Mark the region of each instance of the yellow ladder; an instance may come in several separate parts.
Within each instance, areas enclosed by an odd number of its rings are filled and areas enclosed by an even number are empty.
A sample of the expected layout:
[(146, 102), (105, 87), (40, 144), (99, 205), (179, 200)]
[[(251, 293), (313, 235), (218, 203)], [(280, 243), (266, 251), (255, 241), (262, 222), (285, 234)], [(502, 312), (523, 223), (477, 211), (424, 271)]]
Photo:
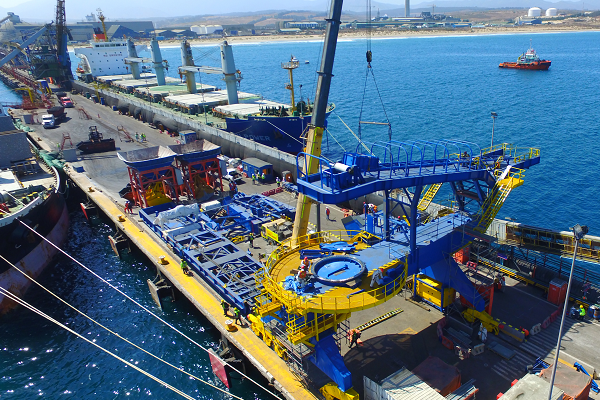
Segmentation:
[(483, 233), (486, 231), (493, 220), (496, 216), (512, 189), (513, 189), (523, 184), (523, 170), (515, 169), (515, 172), (510, 171), (505, 178), (497, 181), (490, 196), (486, 200), (477, 214), (480, 216), (478, 224), (474, 230)]
[(417, 208), (421, 211), (423, 211), (427, 209), (427, 208), (431, 203), (442, 185), (442, 183), (437, 183), (430, 186), (429, 186), (425, 194), (420, 200), (417, 206)]

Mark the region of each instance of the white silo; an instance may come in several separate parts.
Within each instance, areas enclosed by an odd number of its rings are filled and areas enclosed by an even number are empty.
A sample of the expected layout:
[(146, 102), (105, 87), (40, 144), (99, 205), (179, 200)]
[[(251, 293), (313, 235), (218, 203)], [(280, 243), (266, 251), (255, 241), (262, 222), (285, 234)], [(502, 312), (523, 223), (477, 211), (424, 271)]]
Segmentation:
[(201, 27), (197, 25), (194, 25), (190, 27), (190, 30), (195, 33), (197, 34), (201, 34)]
[(528, 16), (531, 17), (540, 17), (541, 15), (541, 9), (538, 7), (533, 7), (528, 10)]
[(552, 17), (557, 16), (557, 9), (555, 8), (549, 8), (548, 10), (547, 8), (545, 15), (548, 17)]

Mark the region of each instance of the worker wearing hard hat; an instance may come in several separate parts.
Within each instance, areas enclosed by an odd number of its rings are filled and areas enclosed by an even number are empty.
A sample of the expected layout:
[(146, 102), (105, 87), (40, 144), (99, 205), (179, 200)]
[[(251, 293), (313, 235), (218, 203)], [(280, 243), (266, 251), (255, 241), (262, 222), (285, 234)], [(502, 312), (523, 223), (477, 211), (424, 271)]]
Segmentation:
[(582, 305), (580, 305), (579, 315), (579, 319), (582, 320), (584, 320), (585, 319), (586, 311), (584, 306)]

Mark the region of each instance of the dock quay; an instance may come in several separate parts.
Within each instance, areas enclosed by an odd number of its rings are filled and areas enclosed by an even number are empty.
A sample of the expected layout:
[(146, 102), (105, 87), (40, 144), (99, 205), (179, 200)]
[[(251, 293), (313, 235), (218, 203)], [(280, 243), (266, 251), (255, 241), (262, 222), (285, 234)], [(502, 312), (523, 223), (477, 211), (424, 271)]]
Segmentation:
[(231, 133), (217, 128), (206, 123), (202, 115), (193, 115), (176, 111), (155, 103), (151, 103), (135, 96), (110, 90), (104, 86), (77, 81), (73, 83), (73, 87), (81, 93), (94, 93), (103, 98), (107, 105), (130, 109), (133, 115), (137, 110), (138, 116), (144, 110), (151, 115), (153, 119), (161, 116), (176, 123), (179, 131), (190, 129), (196, 131), (199, 139), (205, 139), (217, 145), (221, 146), (226, 154), (231, 157), (243, 158), (258, 157), (267, 162), (271, 163), (278, 174), (287, 171), (295, 175), (295, 156)]
[[(490, 316), (506, 327), (497, 335), (489, 334), (483, 354), (463, 353), (454, 346), (448, 349), (438, 335), (439, 330), (461, 349), (473, 349), (479, 342), (475, 328), (450, 306), (440, 310), (432, 299), (413, 298), (416, 281), (411, 279), (375, 308), (351, 310), (349, 317), (339, 323), (337, 339), (341, 357), (352, 376), (352, 388), (362, 398), (365, 386), (363, 377), (379, 382), (402, 368), (413, 370), (432, 356), (460, 370), (462, 384), (474, 380), (478, 398), (489, 399), (507, 391), (513, 381), (527, 375), (527, 365), (533, 365), (539, 357), (549, 363), (553, 361), (559, 322), (555, 316), (559, 306), (546, 299), (551, 277), (530, 274), (535, 264), (552, 269), (549, 255), (543, 260), (520, 260), (515, 254), (528, 252), (523, 242), (518, 247), (514, 237), (500, 233), (510, 224), (495, 220), (490, 227), (459, 261), (460, 269), (483, 286), (493, 281), (498, 270), (506, 276), (503, 291), (495, 291)], [(117, 151), (75, 156), (64, 169), (69, 178), (95, 206), (113, 222), (117, 230), (152, 261), (162, 276), (189, 300), (252, 365), (287, 399), (336, 398), (322, 390), (332, 380), (307, 361), (304, 375), (293, 368), (293, 360), (276, 357), (278, 347), (258, 337), (252, 324), (246, 323), (233, 332), (228, 330), (226, 322), (232, 318), (223, 316), (220, 294), (202, 279), (195, 269), (193, 276), (184, 275), (179, 265), (181, 258), (177, 249), (161, 238), (144, 219), (140, 207), (134, 207), (134, 214), (127, 214), (119, 193), (129, 181), (127, 166), (117, 158), (117, 153), (181, 144), (174, 138), (132, 118), (122, 115), (83, 96), (73, 96), (77, 107), (68, 111), (70, 119), (52, 130), (43, 130), (35, 124), (30, 136), (43, 148), (54, 153), (60, 147), (64, 150), (87, 138), (89, 126), (94, 126), (117, 142)], [(560, 358), (561, 364), (571, 366), (578, 361), (589, 371), (595, 371), (600, 357), (596, 345), (600, 324), (592, 316), (580, 321), (570, 318), (566, 320)], [(250, 146), (246, 153), (237, 153), (239, 158), (255, 157), (270, 162), (279, 176), (284, 170), (293, 172), (296, 181), (295, 157), (270, 149), (271, 153), (263, 153), (260, 145), (235, 137), (232, 142), (241, 147)], [(311, 214), (310, 223), (313, 228), (320, 224), (320, 231), (335, 232), (343, 240), (344, 226), (341, 222), (353, 211), (329, 204), (330, 216), (325, 217), (325, 207)], [(276, 183), (254, 184), (245, 177), (237, 189), (247, 195), (274, 192), (267, 197), (295, 208), (296, 192), (284, 190), (276, 193)], [(259, 263), (259, 254), (271, 255), (280, 247), (257, 234), (251, 249), (245, 236), (241, 239), (232, 242), (243, 253), (249, 251), (254, 262)], [(202, 125), (194, 126), (186, 116), (181, 116), (181, 122), (198, 133), (198, 138), (221, 146), (224, 154), (230, 134)], [(389, 313), (394, 315), (362, 330), (361, 343), (350, 347), (349, 331)], [(439, 218), (429, 223), (432, 231), (440, 229), (451, 219)], [(146, 140), (128, 141), (124, 129), (133, 137), (137, 132), (146, 134)], [(568, 270), (567, 260), (563, 266), (559, 259), (557, 275), (563, 277)], [(581, 290), (570, 292), (574, 301), (583, 301)], [(297, 267), (298, 259), (289, 257), (288, 269)], [(590, 305), (596, 302), (592, 289), (585, 304)], [(524, 339), (518, 336), (524, 327), (531, 335)], [(580, 269), (581, 279), (594, 277)], [(386, 252), (386, 262), (396, 260)], [(598, 399), (598, 394), (591, 392), (589, 398)], [(567, 247), (560, 254), (569, 256)], [(235, 157), (237, 149), (228, 154)], [(496, 247), (495, 241), (506, 247)], [(89, 84), (86, 90), (95, 91)]]

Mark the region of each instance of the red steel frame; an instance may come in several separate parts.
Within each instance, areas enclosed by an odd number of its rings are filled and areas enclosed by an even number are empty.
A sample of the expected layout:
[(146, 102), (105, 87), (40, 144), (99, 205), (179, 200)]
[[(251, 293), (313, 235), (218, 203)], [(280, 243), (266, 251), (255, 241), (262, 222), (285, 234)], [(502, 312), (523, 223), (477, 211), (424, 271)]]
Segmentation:
[[(219, 186), (222, 193), (223, 189), (222, 176), (219, 161), (216, 157), (214, 158), (204, 159), (191, 162), (176, 160), (177, 167), (181, 170), (183, 179), (180, 191), (182, 195), (187, 195), (188, 199), (197, 198), (197, 194), (194, 190), (194, 178), (198, 176), (205, 181), (207, 185), (214, 189)], [(218, 181), (215, 179), (218, 175)]]
[(177, 181), (174, 167), (170, 166), (142, 171), (128, 166), (128, 170), (133, 198), (135, 204), (143, 208), (145, 208), (149, 206), (146, 199), (146, 193), (149, 186), (158, 182), (162, 183), (164, 194), (169, 197), (172, 201), (177, 202), (179, 199), (179, 187)]

